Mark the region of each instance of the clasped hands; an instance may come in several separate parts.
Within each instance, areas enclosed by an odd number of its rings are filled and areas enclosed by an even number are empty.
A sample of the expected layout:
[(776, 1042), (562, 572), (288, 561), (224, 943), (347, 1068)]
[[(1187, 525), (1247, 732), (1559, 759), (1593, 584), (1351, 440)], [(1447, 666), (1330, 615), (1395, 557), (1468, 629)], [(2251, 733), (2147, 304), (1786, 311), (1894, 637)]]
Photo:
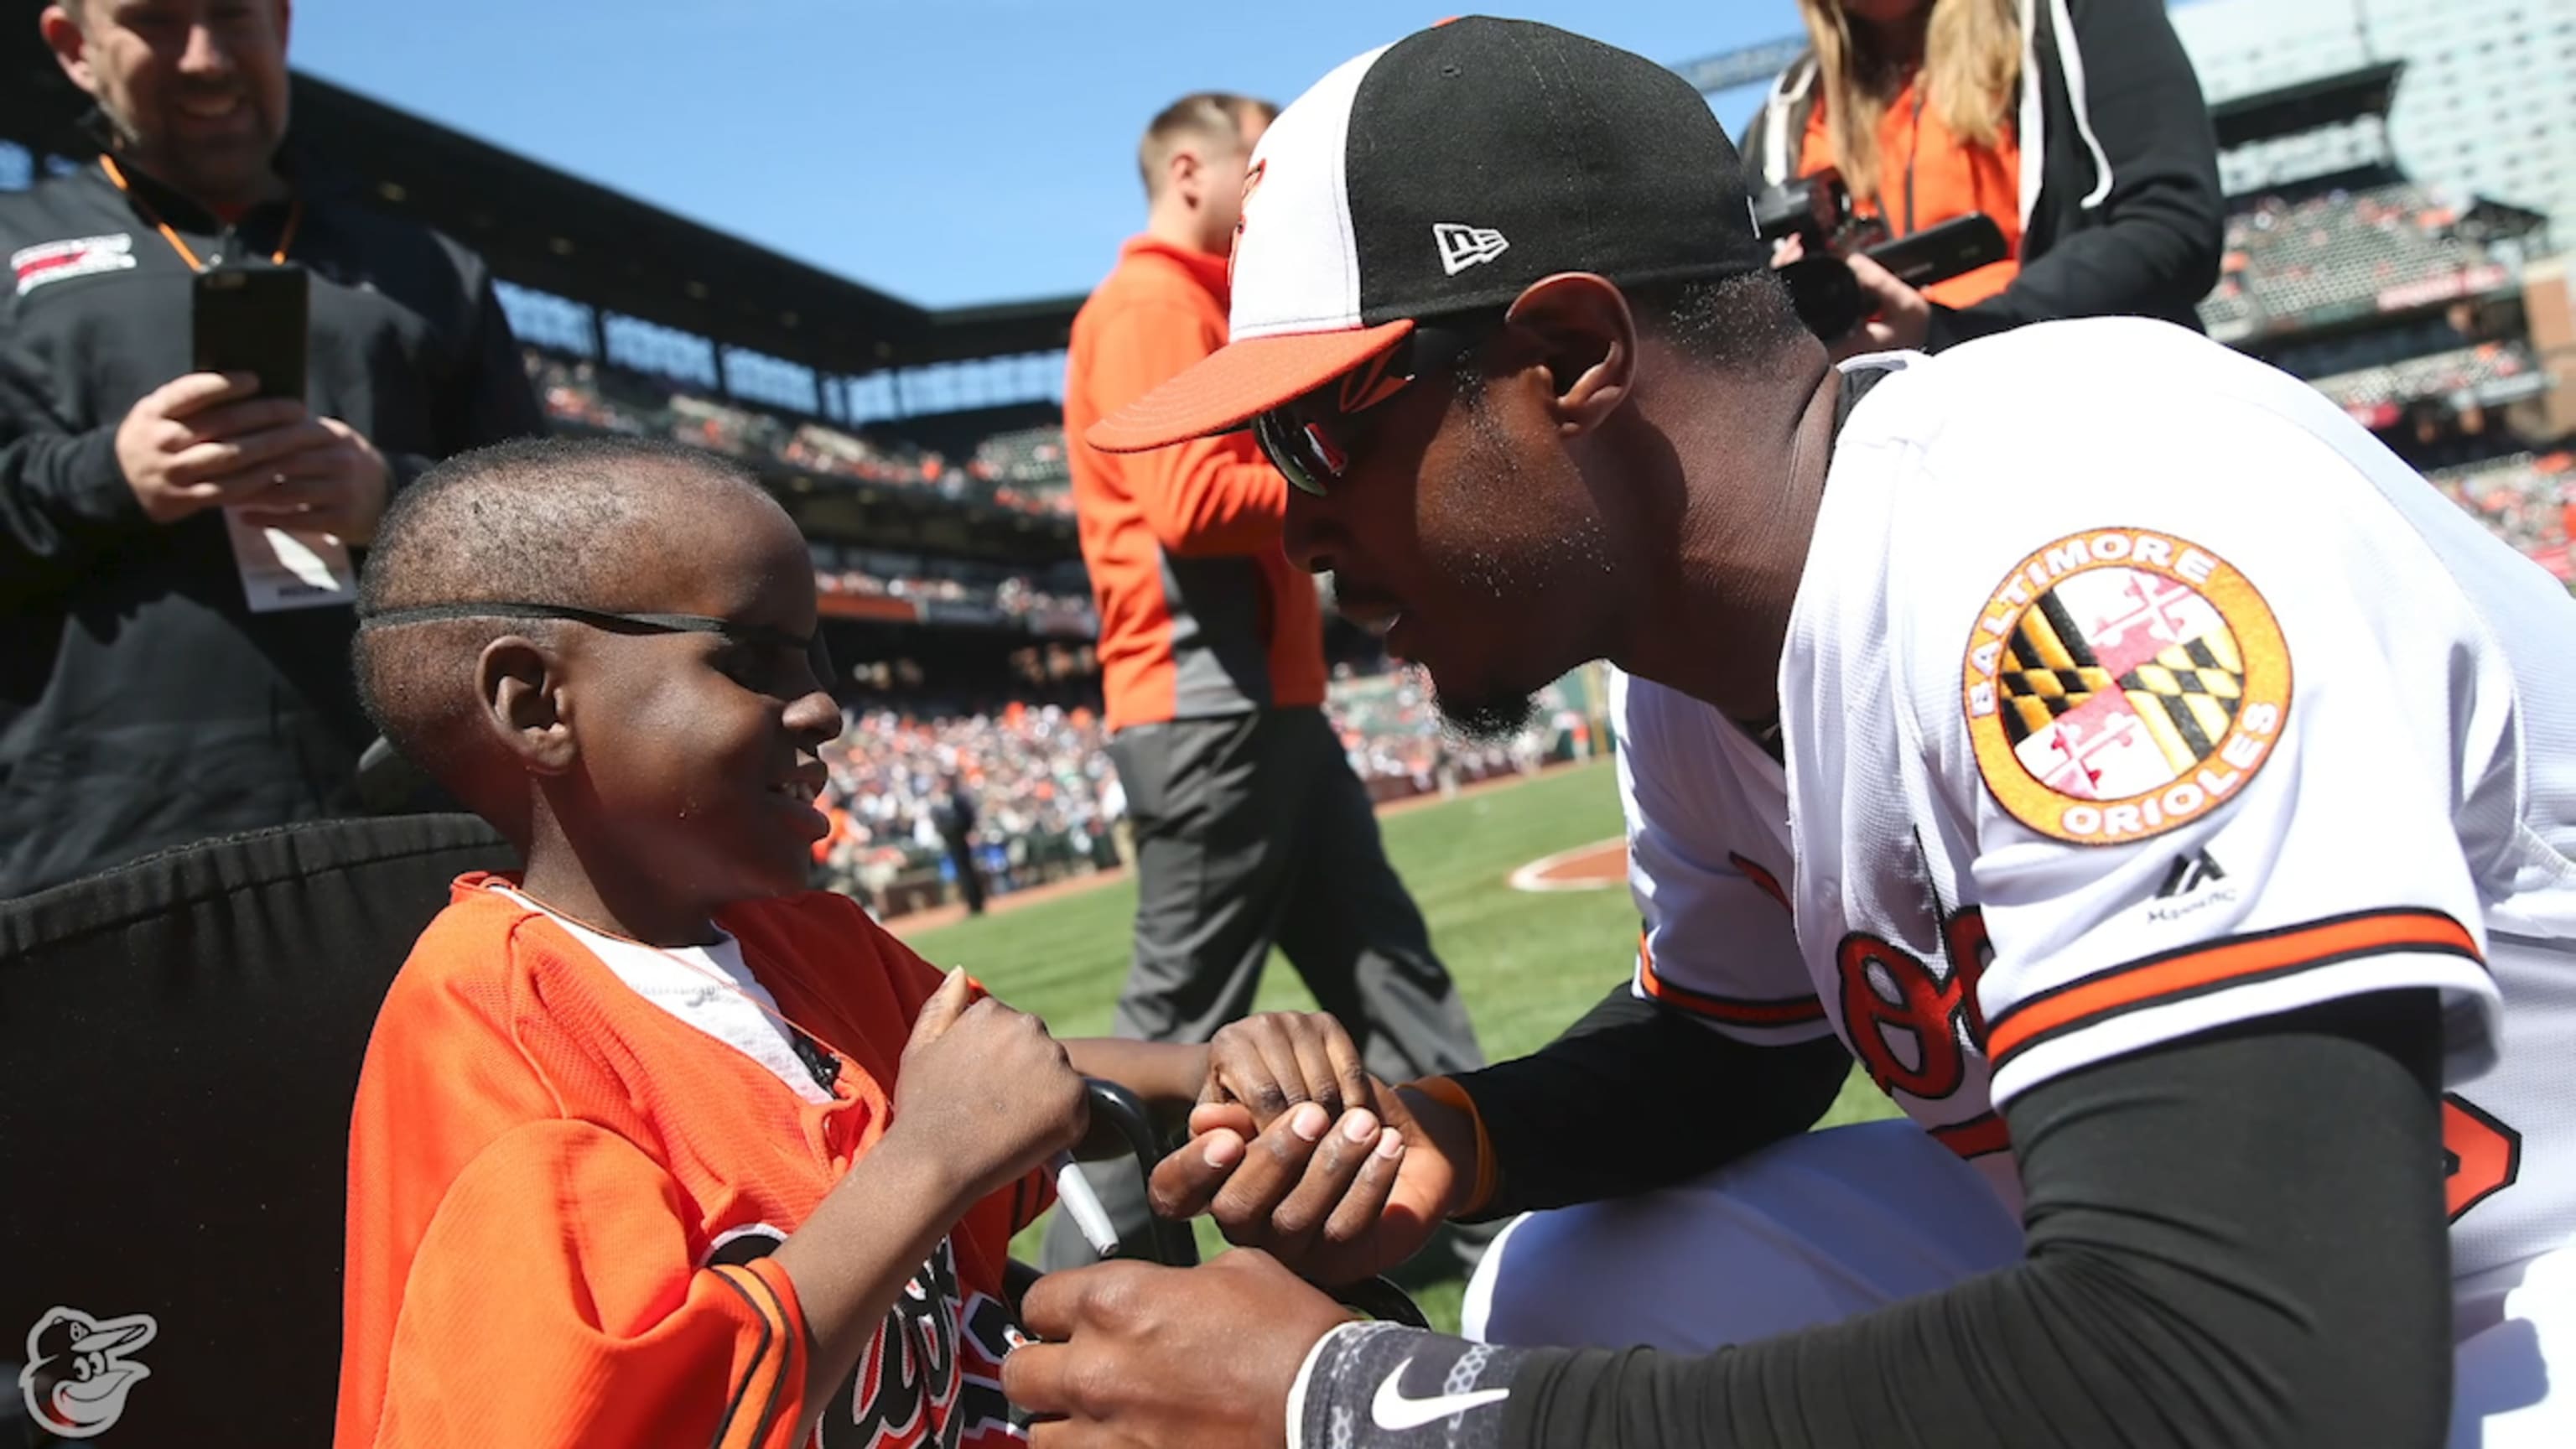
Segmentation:
[(1464, 1114), (1410, 1089), (1396, 1089), (1366, 1074), (1350, 1036), (1327, 1015), (1281, 1013), (1232, 1024), (1211, 1043), (1205, 1088), (1189, 1119), (1190, 1139), (1153, 1171), (1150, 1196), (1158, 1214), (1176, 1219), (1209, 1213), (1238, 1248), (1197, 1269), (1177, 1270), (1121, 1261), (1045, 1276), (1022, 1305), (1025, 1327), (1040, 1340), (1009, 1355), (1002, 1381), (1007, 1397), (1039, 1417), (1031, 1436), (1038, 1449), (1117, 1445), (1202, 1449), (1270, 1449), (1284, 1443), (1287, 1392), (1313, 1344), (1351, 1315), (1308, 1281), (1343, 1284), (1378, 1274), (1418, 1251), (1475, 1180), (1474, 1125)]

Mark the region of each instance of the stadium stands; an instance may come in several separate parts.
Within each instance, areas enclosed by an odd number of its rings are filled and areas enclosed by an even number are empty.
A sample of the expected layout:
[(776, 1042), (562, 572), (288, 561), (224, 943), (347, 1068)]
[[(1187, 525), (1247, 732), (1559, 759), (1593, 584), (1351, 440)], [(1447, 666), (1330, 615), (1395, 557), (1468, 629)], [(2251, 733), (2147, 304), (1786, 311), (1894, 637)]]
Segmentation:
[(2203, 321), (2216, 339), (2234, 344), (2289, 334), (2332, 323), (2512, 288), (2515, 275), (2479, 244), (2455, 234), (2460, 215), (2408, 182), (2353, 191), (2337, 187), (2295, 200), (2265, 195), (2229, 217), (2220, 284), (2202, 308)]
[[(962, 779), (978, 805), (979, 861), (993, 893), (1004, 894), (1118, 864), (1114, 835), (1126, 805), (1103, 748), (1107, 734), (1090, 708), (1011, 703), (990, 709), (896, 706), (872, 695), (851, 699), (841, 740), (825, 752), (833, 775), (827, 804), (844, 817), (826, 867), (833, 881), (882, 916), (898, 915), (937, 900), (949, 874), (933, 814), (951, 774)], [(1530, 725), (1507, 741), (1468, 742), (1444, 736), (1426, 681), (1417, 670), (1345, 675), (1330, 684), (1327, 713), (1370, 795), (1382, 801), (1426, 794), (1592, 754), (1592, 726), (1561, 685), (1544, 690)]]
[(1061, 427), (1024, 429), (983, 439), (963, 468), (902, 438), (849, 431), (816, 421), (798, 421), (738, 402), (720, 401), (644, 374), (527, 348), (525, 361), (551, 419), (571, 429), (665, 438), (725, 454), (756, 465), (773, 464), (820, 477), (938, 491), (945, 496), (1034, 513), (1070, 513), (1069, 482)]
[(840, 742), (825, 753), (832, 772), (829, 805), (843, 816), (829, 866), (840, 884), (882, 916), (922, 902), (924, 892), (896, 889), (946, 869), (933, 813), (952, 775), (962, 779), (978, 807), (982, 867), (996, 894), (1116, 863), (1108, 831), (1123, 809), (1123, 797), (1113, 788), (1099, 718), (1089, 709), (1013, 704), (982, 713), (911, 713), (872, 702), (845, 712), (847, 727)]
[(2570, 533), (2576, 533), (2576, 453), (2562, 450), (2543, 454), (2523, 453), (2476, 464), (2438, 470), (2428, 475), (2433, 485), (2507, 541), (2564, 581), (2576, 577), (2570, 558)]
[(2462, 406), (2500, 406), (2546, 389), (2549, 379), (2538, 366), (2528, 345), (2517, 341), (2499, 340), (2315, 379), (2314, 385), (2366, 426), (2379, 429), (2395, 425), (2405, 404), (2422, 399), (2441, 398)]
[(2213, 107), (2215, 128), (2231, 152), (2221, 167), (2255, 183), (2231, 199), (2221, 280), (2200, 311), (2210, 335), (2301, 376), (2420, 469), (2448, 496), (2562, 579), (2568, 578), (2569, 452), (2547, 426), (2545, 405), (2523, 406), (2561, 386), (2534, 343), (2532, 315), (2523, 293), (2525, 260), (2549, 250), (2542, 217), (2484, 199), (2439, 197), (2408, 179), (2387, 148), (2385, 122), (2404, 68), (2385, 63)]

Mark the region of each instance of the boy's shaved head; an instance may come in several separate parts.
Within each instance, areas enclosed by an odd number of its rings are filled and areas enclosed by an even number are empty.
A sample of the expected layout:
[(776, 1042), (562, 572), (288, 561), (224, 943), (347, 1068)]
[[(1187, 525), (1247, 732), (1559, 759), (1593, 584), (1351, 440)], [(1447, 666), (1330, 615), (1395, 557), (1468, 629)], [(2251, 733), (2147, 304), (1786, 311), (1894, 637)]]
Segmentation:
[(382, 521), (359, 588), (360, 627), (352, 651), (360, 695), (371, 718), (392, 745), (460, 799), (515, 837), (514, 806), (493, 797), (474, 777), (487, 732), (471, 727), (479, 705), (478, 658), (489, 641), (512, 633), (543, 641), (562, 626), (545, 620), (469, 617), (379, 626), (365, 622), (387, 610), (501, 601), (634, 611), (668, 608), (653, 592), (709, 511), (755, 508), (792, 524), (744, 469), (700, 451), (643, 440), (542, 438), (507, 443), (451, 457), (395, 496)]

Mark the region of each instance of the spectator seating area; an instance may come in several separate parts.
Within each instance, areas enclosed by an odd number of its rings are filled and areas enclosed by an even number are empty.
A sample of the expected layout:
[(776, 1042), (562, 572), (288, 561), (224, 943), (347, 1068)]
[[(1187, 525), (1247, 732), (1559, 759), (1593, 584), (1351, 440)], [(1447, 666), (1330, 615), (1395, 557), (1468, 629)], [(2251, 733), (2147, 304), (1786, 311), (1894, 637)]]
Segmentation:
[(524, 359), (550, 417), (571, 427), (626, 435), (667, 438), (758, 464), (776, 464), (821, 477), (928, 490), (954, 500), (1043, 515), (1069, 515), (1072, 509), (1061, 428), (1028, 429), (984, 439), (961, 466), (937, 452), (867, 427), (854, 431), (695, 394), (671, 381), (527, 348)]
[[(947, 497), (1035, 514), (1071, 512), (1062, 428), (1026, 428), (985, 438), (963, 467), (952, 466), (940, 453), (899, 439), (804, 422), (682, 391), (666, 380), (526, 348), (525, 361), (550, 418), (577, 429), (677, 441), (755, 464), (775, 464), (820, 477), (935, 491)], [(964, 562), (872, 559), (859, 552), (817, 549), (817, 582), (825, 596), (911, 604), (907, 617), (938, 616), (952, 623), (1019, 623), (1044, 634), (1089, 633), (1097, 629), (1086, 579), (1080, 573), (1044, 579)]]
[[(832, 773), (826, 803), (837, 824), (820, 866), (827, 880), (887, 918), (946, 899), (954, 877), (938, 827), (950, 777), (963, 781), (978, 815), (975, 854), (991, 892), (1000, 895), (1115, 866), (1123, 859), (1116, 828), (1126, 815), (1125, 796), (1105, 753), (1106, 732), (1093, 710), (1013, 703), (983, 711), (926, 704), (908, 709), (870, 700), (845, 708), (846, 732), (824, 755)], [(1544, 692), (1529, 727), (1507, 741), (1469, 743), (1444, 736), (1424, 677), (1410, 672), (1337, 678), (1326, 707), (1361, 779), (1379, 801), (1428, 793), (1593, 753), (1591, 726), (1558, 688)]]
[(2569, 540), (2576, 531), (2576, 453), (2560, 451), (2541, 454), (2523, 453), (2471, 465), (2437, 470), (2428, 475), (2433, 485), (2509, 543), (2562, 580), (2576, 579), (2576, 567), (2571, 567)]
[(809, 544), (824, 612), (897, 620), (1015, 627), (1035, 634), (1089, 637), (1098, 631), (1087, 576), (1077, 561), (1034, 574), (1000, 565), (887, 552), (815, 542)]
[(2395, 425), (2407, 403), (2425, 399), (2444, 400), (2458, 407), (2504, 405), (2548, 389), (2549, 377), (2523, 342), (2497, 340), (2366, 367), (2314, 380), (2314, 385), (2361, 423), (2375, 430)]
[(1109, 828), (1125, 811), (1104, 749), (1105, 732), (1092, 710), (1012, 704), (987, 712), (908, 711), (880, 706), (846, 710), (846, 732), (824, 755), (831, 770), (828, 806), (837, 823), (824, 866), (834, 883), (885, 917), (937, 898), (951, 874), (937, 820), (951, 778), (961, 781), (976, 808), (976, 859), (996, 895), (1118, 863)]
[(1513, 772), (1528, 774), (1548, 762), (1590, 755), (1589, 726), (1555, 685), (1543, 692), (1527, 726), (1505, 741), (1469, 741), (1444, 731), (1425, 674), (1410, 668), (1384, 674), (1338, 677), (1329, 687), (1327, 710), (1356, 773), (1380, 801), (1434, 791)]
[(2228, 217), (2221, 280), (2200, 313), (2213, 338), (2231, 344), (2310, 327), (2343, 317), (2395, 311), (2507, 285), (2512, 275), (2480, 245), (2455, 233), (2459, 215), (2411, 184), (2401, 183), (2355, 191), (2332, 189), (2294, 201), (2268, 196)]

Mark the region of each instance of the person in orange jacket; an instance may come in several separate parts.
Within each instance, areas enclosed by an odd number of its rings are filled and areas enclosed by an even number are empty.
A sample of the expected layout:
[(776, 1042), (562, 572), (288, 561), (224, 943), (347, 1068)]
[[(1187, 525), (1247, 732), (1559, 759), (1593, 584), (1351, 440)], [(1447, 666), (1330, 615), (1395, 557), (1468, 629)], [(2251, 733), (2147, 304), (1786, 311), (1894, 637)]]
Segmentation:
[[(1323, 1007), (1347, 1025), (1376, 1071), (1393, 1081), (1470, 1069), (1483, 1061), (1463, 1005), (1414, 904), (1384, 855), (1370, 802), (1323, 713), (1325, 671), (1316, 585), (1283, 552), (1286, 483), (1244, 433), (1194, 441), (1153, 453), (1113, 457), (1081, 441), (1087, 429), (1228, 341), (1228, 256), (1245, 194), (1260, 181), (1247, 164), (1276, 107), (1247, 97), (1211, 92), (1185, 96), (1154, 117), (1139, 146), (1149, 219), (1073, 322), (1064, 409), (1080, 539), (1098, 607), (1109, 747), (1131, 814), (1140, 891), (1133, 964), (1113, 1018), (1117, 1035), (1149, 1041), (1202, 1041), (1248, 1011), (1273, 944), (1284, 950)], [(1131, 1242), (1148, 1221), (1140, 1188), (1123, 1175), (1094, 1181)], [(1086, 1260), (1088, 1250), (1060, 1223), (1049, 1235), (1044, 1261), (1051, 1268)]]

